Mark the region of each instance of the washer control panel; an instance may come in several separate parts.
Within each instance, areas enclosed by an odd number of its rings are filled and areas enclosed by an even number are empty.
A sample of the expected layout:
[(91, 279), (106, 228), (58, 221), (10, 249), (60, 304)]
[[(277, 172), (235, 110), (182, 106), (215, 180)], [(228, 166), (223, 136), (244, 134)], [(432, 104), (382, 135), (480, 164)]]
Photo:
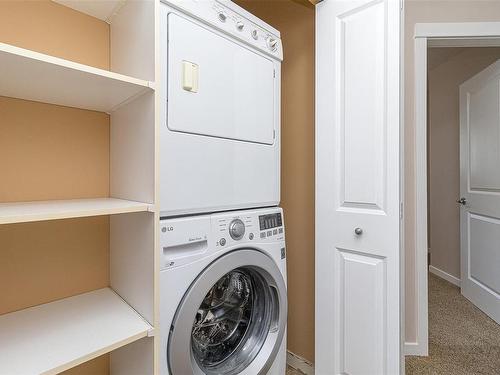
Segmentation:
[(230, 247), (249, 246), (253, 244), (258, 247), (261, 243), (283, 242), (285, 237), (282, 212), (281, 208), (269, 208), (267, 209), (259, 209), (236, 211), (228, 213), (223, 213), (190, 217), (168, 218), (160, 220), (161, 269), (166, 269), (181, 266), (199, 258)]
[(282, 212), (280, 208), (275, 209), (267, 209), (253, 210), (251, 214), (247, 214), (243, 211), (236, 212), (232, 214), (216, 214), (212, 215), (212, 230), (215, 234), (216, 242), (216, 246), (222, 247), (226, 247), (244, 242), (261, 242), (284, 241), (284, 230)]
[(283, 58), (282, 46), (279, 32), (271, 26), (267, 24), (242, 8), (230, 1), (220, 0), (162, 0), (165, 4), (173, 6), (182, 10), (200, 19), (250, 45), (281, 61)]

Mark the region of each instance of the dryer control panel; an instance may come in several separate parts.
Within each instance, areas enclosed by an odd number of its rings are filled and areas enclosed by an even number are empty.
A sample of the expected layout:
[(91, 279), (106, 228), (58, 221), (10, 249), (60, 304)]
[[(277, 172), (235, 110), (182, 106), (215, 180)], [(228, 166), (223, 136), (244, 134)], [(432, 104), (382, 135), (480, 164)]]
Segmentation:
[(283, 60), (283, 50), (279, 31), (232, 2), (227, 0), (162, 0), (163, 3), (179, 9), (187, 13), (208, 23), (212, 26), (254, 47), (279, 60)]

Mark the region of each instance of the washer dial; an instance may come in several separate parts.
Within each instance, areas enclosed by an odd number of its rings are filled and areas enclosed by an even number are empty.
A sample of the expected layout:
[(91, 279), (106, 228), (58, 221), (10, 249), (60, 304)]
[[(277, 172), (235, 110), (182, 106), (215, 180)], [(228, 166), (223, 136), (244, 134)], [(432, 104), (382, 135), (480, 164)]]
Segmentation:
[(244, 237), (245, 231), (245, 226), (242, 220), (238, 219), (235, 219), (230, 223), (229, 228), (229, 233), (231, 237), (235, 240), (239, 240)]

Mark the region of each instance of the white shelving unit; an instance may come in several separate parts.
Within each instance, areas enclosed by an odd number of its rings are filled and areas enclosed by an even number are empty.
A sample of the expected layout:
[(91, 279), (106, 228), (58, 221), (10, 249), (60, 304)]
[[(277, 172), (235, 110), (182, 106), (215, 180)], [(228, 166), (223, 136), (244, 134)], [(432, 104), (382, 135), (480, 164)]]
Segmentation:
[(58, 58), (6, 44), (0, 42), (0, 95), (10, 97), (110, 113), (129, 101), (144, 93), (153, 89), (153, 83), (143, 80), (104, 70)]
[(145, 337), (153, 328), (121, 298), (108, 288), (98, 290), (0, 316), (0, 374), (55, 374)]
[(152, 209), (152, 205), (145, 203), (120, 199), (110, 198), (97, 198), (95, 199), (78, 199), (28, 202), (4, 203), (0, 204), (0, 224), (7, 224), (38, 221), (94, 216), (118, 214), (137, 212), (146, 212)]
[(56, 2), (105, 21), (110, 27), (110, 71), (100, 69), (6, 44), (0, 43), (0, 96), (4, 96), (109, 113), (110, 117), (109, 198), (81, 199), (6, 203), (0, 204), (0, 224), (8, 224), (103, 215), (111, 215), (109, 221), (109, 288), (102, 289), (11, 313), (0, 315), (0, 374), (55, 374), (107, 353), (110, 357), (110, 375), (157, 375), (158, 338), (154, 336), (158, 318), (158, 215), (156, 203), (158, 145), (156, 139), (159, 118), (156, 109), (159, 104), (155, 86), (159, 72), (158, 9), (160, 0), (121, 0), (99, 1), (77, 0), (56, 0)]

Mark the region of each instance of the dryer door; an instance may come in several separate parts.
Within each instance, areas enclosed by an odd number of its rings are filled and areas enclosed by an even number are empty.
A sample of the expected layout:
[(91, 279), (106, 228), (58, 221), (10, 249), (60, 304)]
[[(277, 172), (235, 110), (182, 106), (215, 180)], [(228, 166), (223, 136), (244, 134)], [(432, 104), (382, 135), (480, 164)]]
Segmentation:
[(209, 375), (222, 374), (226, 375), (241, 374), (265, 374), (273, 364), (281, 345), (286, 327), (287, 300), (285, 283), (277, 266), (271, 258), (258, 251), (245, 249), (232, 252), (216, 260), (203, 271), (193, 283), (185, 295), (176, 312), (169, 337), (167, 356), (171, 374), (205, 374)]
[(273, 60), (265, 55), (239, 44), (215, 31), (171, 12), (168, 16), (168, 73), (167, 124), (169, 129), (180, 132), (266, 144), (274, 144), (275, 124), (277, 117), (275, 110), (275, 76)]

